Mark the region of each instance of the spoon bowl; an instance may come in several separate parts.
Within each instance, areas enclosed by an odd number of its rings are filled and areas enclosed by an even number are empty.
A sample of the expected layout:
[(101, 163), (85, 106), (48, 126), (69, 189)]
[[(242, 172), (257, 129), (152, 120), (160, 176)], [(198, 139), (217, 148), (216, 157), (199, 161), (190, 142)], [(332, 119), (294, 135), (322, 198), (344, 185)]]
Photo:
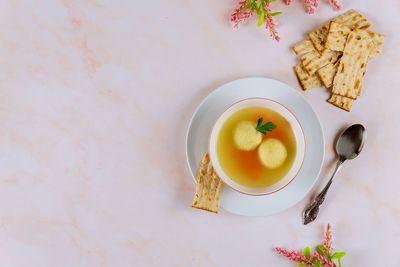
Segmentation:
[(354, 124), (348, 128), (342, 133), (337, 142), (336, 147), (336, 151), (340, 158), (344, 161), (344, 160), (353, 159), (359, 155), (364, 145), (366, 137), (365, 128), (360, 124)]

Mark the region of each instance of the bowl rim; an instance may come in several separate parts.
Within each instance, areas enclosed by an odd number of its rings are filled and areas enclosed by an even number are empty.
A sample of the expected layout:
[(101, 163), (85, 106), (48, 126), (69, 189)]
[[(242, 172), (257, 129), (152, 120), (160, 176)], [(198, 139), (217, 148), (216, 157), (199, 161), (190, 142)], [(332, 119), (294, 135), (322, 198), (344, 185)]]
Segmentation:
[[(211, 152), (211, 137), (215, 127), (220, 117), (232, 107), (244, 101), (257, 99), (270, 101), (280, 105), (281, 106), (289, 112), (295, 119), (299, 125), (301, 130), (301, 135), (303, 136), (304, 142), (304, 151), (302, 159), (302, 161), (299, 168), (293, 178), (290, 179), (290, 181), (280, 188), (271, 192), (263, 193), (257, 194), (259, 193), (251, 193), (243, 192), (238, 189), (235, 188), (230, 185), (220, 176), (215, 168), (214, 169), (217, 174), (223, 182), (226, 185), (230, 188), (236, 191), (245, 195), (252, 196), (264, 196), (273, 194), (283, 189), (289, 185), (297, 176), (302, 168), (306, 155), (306, 148), (307, 150), (306, 140), (303, 128), (300, 122), (294, 113), (288, 108), (284, 105), (275, 100), (269, 98), (261, 97), (248, 97), (250, 98), (245, 98), (237, 101), (232, 104), (229, 106), (222, 112), (220, 114), (215, 121), (212, 127), (209, 135), (208, 148), (208, 154), (211, 155), (210, 150)], [(210, 160), (212, 163), (211, 157), (210, 155)]]

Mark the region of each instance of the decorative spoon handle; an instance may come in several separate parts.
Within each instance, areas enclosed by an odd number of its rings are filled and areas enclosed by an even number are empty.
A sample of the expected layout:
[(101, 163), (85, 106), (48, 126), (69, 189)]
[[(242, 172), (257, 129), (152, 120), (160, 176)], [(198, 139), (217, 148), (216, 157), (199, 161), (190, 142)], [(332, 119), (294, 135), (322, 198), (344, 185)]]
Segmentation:
[(306, 208), (303, 215), (304, 225), (305, 225), (315, 220), (317, 216), (319, 211), (319, 207), (323, 202), (328, 191), (332, 183), (333, 179), (334, 178), (341, 167), (344, 161), (345, 160), (341, 158), (337, 163), (335, 170), (332, 176), (329, 181), (323, 189), (316, 197), (312, 203)]

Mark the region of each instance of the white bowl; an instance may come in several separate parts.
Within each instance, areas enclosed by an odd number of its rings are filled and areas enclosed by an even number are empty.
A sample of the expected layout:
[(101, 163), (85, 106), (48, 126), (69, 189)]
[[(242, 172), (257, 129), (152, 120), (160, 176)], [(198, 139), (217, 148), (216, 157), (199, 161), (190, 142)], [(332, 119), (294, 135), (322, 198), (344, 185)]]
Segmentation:
[[(286, 187), (298, 174), (302, 166), (305, 157), (306, 147), (303, 129), (295, 115), (287, 108), (281, 104), (273, 100), (265, 98), (248, 98), (239, 101), (233, 104), (224, 111), (217, 119), (211, 131), (209, 141), (209, 153), (211, 161), (215, 170), (218, 175), (226, 185), (239, 192), (245, 194), (259, 196), (271, 194), (276, 192)], [(276, 183), (264, 188), (250, 188), (239, 184), (234, 181), (225, 173), (220, 165), (217, 155), (216, 146), (219, 133), (225, 121), (234, 113), (240, 110), (249, 107), (264, 107), (272, 110), (278, 113), (286, 119), (290, 123), (296, 142), (296, 156), (292, 166), (286, 175)]]

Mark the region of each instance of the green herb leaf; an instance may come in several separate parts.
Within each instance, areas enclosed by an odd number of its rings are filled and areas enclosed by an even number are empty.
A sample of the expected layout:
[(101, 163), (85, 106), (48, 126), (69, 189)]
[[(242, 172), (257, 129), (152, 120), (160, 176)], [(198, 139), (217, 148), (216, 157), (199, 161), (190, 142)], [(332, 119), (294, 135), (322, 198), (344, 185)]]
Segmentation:
[(276, 16), (281, 14), (284, 12), (272, 12), (274, 13), (267, 12), (268, 15), (272, 16)]
[(263, 121), (263, 118), (262, 117), (258, 119), (257, 124), (257, 128), (260, 127)]
[(256, 130), (260, 132), (265, 135), (267, 131), (270, 132), (276, 128), (277, 126), (272, 123), (273, 122), (268, 122), (263, 125), (261, 125), (263, 121), (263, 119), (262, 117), (258, 119)]
[(274, 0), (264, 0), (265, 2), (270, 3), (276, 1)]
[(308, 258), (308, 256), (309, 258), (311, 254), (310, 251), (310, 247), (307, 246), (307, 247), (303, 249), (303, 255)]
[(339, 259), (345, 256), (347, 254), (344, 252), (338, 252), (334, 253), (331, 257), (331, 259)]
[(306, 267), (306, 265), (301, 263), (297, 266), (300, 267)]
[(257, 27), (259, 27), (263, 24), (265, 17), (265, 13), (266, 12), (262, 11), (258, 22)]

